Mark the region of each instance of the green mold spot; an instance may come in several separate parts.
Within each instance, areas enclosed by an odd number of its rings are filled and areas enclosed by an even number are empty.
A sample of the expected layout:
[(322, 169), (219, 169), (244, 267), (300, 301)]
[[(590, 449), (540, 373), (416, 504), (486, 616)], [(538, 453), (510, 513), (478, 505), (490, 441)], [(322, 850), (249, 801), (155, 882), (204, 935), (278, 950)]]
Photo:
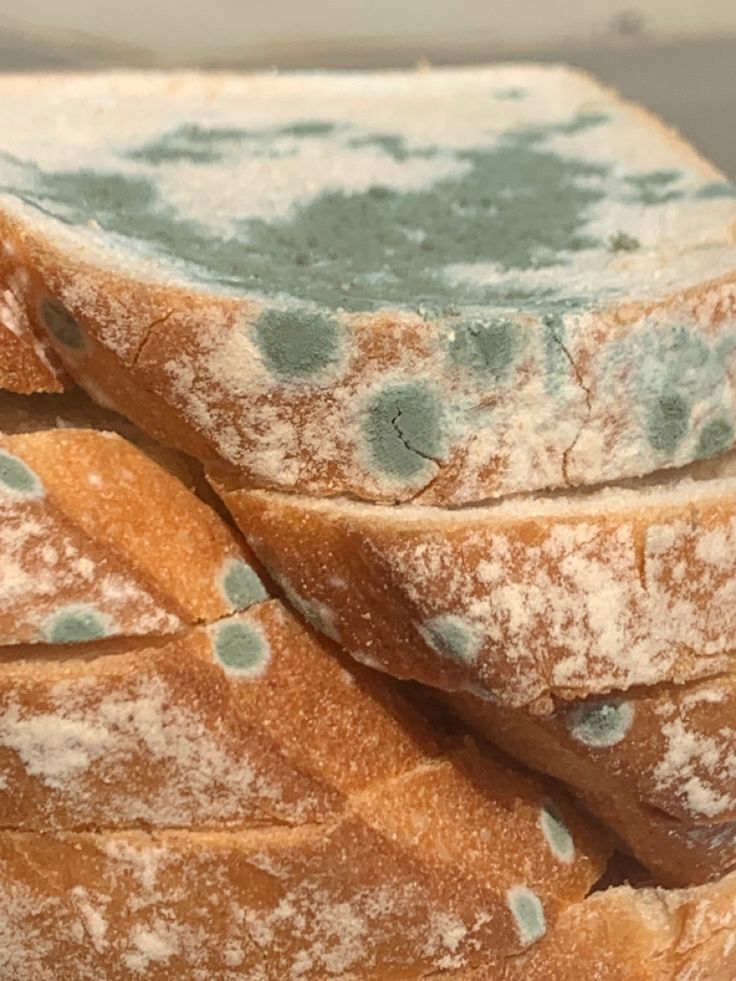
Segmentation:
[(571, 710), (567, 716), (567, 727), (572, 737), (577, 741), (594, 748), (607, 747), (615, 745), (623, 740), (633, 723), (634, 715), (633, 704), (616, 699), (598, 702), (584, 703)]
[(732, 198), (736, 197), (736, 184), (725, 181), (719, 181), (717, 182), (712, 182), (703, 186), (696, 192), (695, 197), (702, 199), (713, 199)]
[(481, 644), (481, 639), (478, 635), (476, 627), (464, 618), (453, 614), (447, 614), (436, 617), (425, 622), (419, 630), (429, 646), (443, 656), (462, 662), (468, 663), (476, 660)]
[(328, 136), (336, 128), (334, 124), (320, 121), (306, 122), (291, 125), (257, 130), (234, 127), (212, 127), (194, 123), (182, 125), (127, 153), (127, 158), (154, 165), (183, 161), (191, 163), (204, 164), (217, 162), (244, 144), (253, 143), (269, 147), (277, 140), (284, 137), (301, 138)]
[(40, 480), (34, 472), (29, 468), (25, 462), (16, 456), (0, 449), (0, 489), (7, 489), (20, 496), (32, 498), (43, 496), (43, 487)]
[(232, 559), (227, 562), (222, 579), (222, 587), (224, 595), (233, 610), (241, 611), (267, 599), (268, 594), (262, 582), (256, 572), (242, 560)]
[(66, 308), (57, 302), (49, 299), (44, 299), (41, 305), (41, 314), (44, 324), (52, 335), (64, 346), (77, 350), (82, 349), (86, 342), (85, 336), (77, 321)]
[(546, 801), (543, 806), (540, 813), (539, 824), (546, 841), (553, 855), (561, 862), (569, 865), (575, 858), (575, 848), (572, 836), (560, 812), (552, 802)]
[(81, 643), (100, 639), (109, 635), (110, 629), (107, 618), (92, 606), (81, 604), (72, 604), (62, 610), (51, 618), (45, 631), (48, 642), (60, 644)]
[(348, 142), (348, 146), (355, 148), (370, 146), (376, 147), (398, 162), (403, 162), (410, 159), (432, 158), (438, 156), (441, 151), (436, 147), (409, 148), (404, 137), (394, 134), (387, 134), (378, 133), (365, 136), (351, 138)]
[[(736, 338), (727, 332), (719, 340), (712, 342), (696, 329), (681, 324), (669, 328), (643, 333), (641, 340), (631, 347), (624, 343), (618, 348), (617, 357), (623, 357), (633, 365), (636, 372), (636, 406), (641, 415), (642, 427), (650, 446), (665, 456), (676, 451), (690, 431), (693, 405), (698, 405), (700, 415), (721, 420), (729, 367), (736, 349)], [(704, 450), (710, 445), (716, 445), (724, 432), (722, 424), (700, 437), (704, 440)]]
[(450, 354), (455, 362), (469, 369), (481, 377), (491, 377), (497, 384), (505, 379), (517, 353), (520, 337), (520, 327), (509, 320), (492, 320), (487, 322), (477, 321), (460, 324), (455, 331), (455, 335), (450, 347)]
[(563, 317), (559, 314), (548, 314), (543, 317), (544, 330), (543, 337), (545, 361), (545, 389), (548, 394), (556, 395), (574, 373), (571, 362), (565, 347), (566, 327)]
[(638, 239), (624, 232), (619, 231), (609, 239), (609, 249), (613, 252), (631, 252), (640, 249), (640, 243)]
[(249, 677), (257, 677), (265, 671), (270, 658), (270, 648), (267, 638), (260, 628), (244, 622), (229, 622), (221, 625), (216, 629), (214, 645), (216, 659), (228, 674)]
[(574, 117), (569, 122), (557, 124), (552, 127), (553, 131), (565, 135), (574, 135), (597, 128), (610, 122), (610, 117), (608, 114), (599, 112), (581, 112)]
[(512, 887), (507, 894), (508, 904), (514, 918), (518, 934), (521, 942), (525, 947), (539, 940), (545, 935), (547, 927), (545, 914), (540, 898), (526, 886), (518, 885)]
[(657, 450), (670, 454), (675, 451), (687, 433), (691, 411), (689, 403), (678, 392), (666, 392), (657, 398), (650, 410), (648, 420), (648, 436), (650, 444)]
[(393, 383), (374, 395), (368, 402), (363, 430), (370, 456), (377, 470), (392, 477), (403, 479), (415, 477), (426, 470), (427, 464), (440, 457), (444, 449), (444, 416), (441, 403), (429, 384), (419, 381)]
[(302, 378), (314, 375), (337, 359), (339, 348), (339, 329), (336, 320), (318, 314), (270, 309), (262, 314), (255, 327), (256, 342), (271, 373), (284, 378)]
[(733, 446), (735, 437), (733, 424), (729, 419), (721, 418), (711, 421), (704, 426), (699, 435), (697, 447), (697, 458), (701, 459), (715, 456), (728, 450)]
[(683, 192), (672, 186), (682, 178), (682, 172), (678, 170), (655, 170), (640, 174), (630, 175), (625, 179), (631, 189), (628, 200), (634, 203), (646, 205), (659, 205), (684, 198)]

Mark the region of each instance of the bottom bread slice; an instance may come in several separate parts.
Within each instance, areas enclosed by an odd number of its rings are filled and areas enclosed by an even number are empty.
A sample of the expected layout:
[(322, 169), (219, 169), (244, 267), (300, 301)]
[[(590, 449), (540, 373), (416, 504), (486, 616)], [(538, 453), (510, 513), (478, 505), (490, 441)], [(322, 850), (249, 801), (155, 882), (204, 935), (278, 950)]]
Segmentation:
[(0, 651), (0, 896), (0, 978), (24, 981), (149, 978), (391, 978), (418, 978), (433, 971), (499, 963), (540, 941), (566, 907), (583, 899), (605, 871), (609, 842), (557, 789), (466, 739), (435, 735), (388, 679), (351, 662), (272, 599), (229, 618), (154, 642), (94, 641), (57, 650), (15, 645)]
[[(452, 910), (459, 899), (448, 878), (437, 879), (431, 897), (406, 883), (405, 856), (387, 844), (380, 855), (366, 828), (349, 816), (334, 825), (228, 833), (167, 832), (44, 835), (0, 832), (0, 970), (11, 981), (115, 981), (143, 976), (152, 981), (243, 981), (403, 979), (441, 977), (483, 981), (729, 981), (736, 975), (736, 876), (689, 890), (611, 888), (568, 906), (542, 942), (513, 953), (502, 943), (487, 942), (478, 954), (482, 965), (470, 971), (457, 967), (469, 936), (505, 931), (493, 908), (478, 902), (474, 928)], [(509, 891), (530, 940), (539, 923), (533, 900), (521, 891)]]

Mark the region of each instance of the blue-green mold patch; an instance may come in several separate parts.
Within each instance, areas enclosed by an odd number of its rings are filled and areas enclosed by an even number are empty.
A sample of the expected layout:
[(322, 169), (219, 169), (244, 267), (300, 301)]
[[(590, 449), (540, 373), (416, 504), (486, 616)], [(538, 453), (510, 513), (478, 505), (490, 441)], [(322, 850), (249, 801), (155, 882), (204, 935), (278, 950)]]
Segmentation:
[(32, 469), (20, 458), (0, 448), (0, 492), (9, 491), (18, 496), (29, 498), (37, 498), (42, 496), (44, 492), (41, 481)]
[(577, 741), (589, 747), (598, 748), (610, 747), (619, 743), (625, 738), (633, 723), (635, 711), (633, 703), (618, 699), (593, 701), (580, 704), (567, 713), (566, 724), (571, 736)]
[(446, 447), (446, 421), (442, 402), (430, 384), (420, 380), (391, 383), (372, 395), (366, 405), (363, 423), (363, 434), (371, 461), (379, 474), (401, 479), (410, 479), (423, 473), (429, 464), (441, 457)]
[(280, 578), (279, 582), (290, 605), (309, 625), (335, 642), (340, 643), (340, 635), (334, 612), (330, 607), (316, 599), (310, 599), (303, 596), (286, 579)]
[(101, 639), (110, 635), (111, 630), (108, 618), (93, 606), (79, 603), (69, 605), (61, 609), (48, 620), (44, 632), (47, 640), (51, 643), (63, 644), (88, 642)]
[(575, 855), (575, 847), (572, 835), (561, 813), (554, 803), (546, 801), (540, 810), (539, 824), (545, 839), (552, 854), (561, 862), (567, 864), (573, 862)]
[(270, 646), (264, 632), (256, 625), (240, 621), (231, 621), (219, 625), (215, 630), (214, 649), (216, 660), (228, 674), (251, 678), (260, 676), (267, 668), (270, 658)]
[(224, 566), (221, 583), (223, 593), (232, 610), (237, 611), (245, 610), (251, 606), (264, 601), (268, 598), (268, 594), (260, 578), (252, 567), (242, 560), (238, 559), (228, 559)]
[(527, 887), (522, 885), (516, 885), (509, 889), (507, 895), (508, 904), (514, 918), (517, 931), (522, 944), (526, 947), (539, 940), (545, 935), (547, 928), (546, 919), (542, 903), (537, 894)]
[(482, 639), (476, 626), (465, 618), (454, 614), (444, 614), (425, 621), (420, 628), (420, 632), (429, 646), (443, 656), (462, 662), (469, 663), (476, 659), (482, 643)]
[(457, 364), (470, 370), (479, 377), (492, 379), (498, 384), (507, 378), (521, 346), (522, 336), (522, 328), (511, 320), (495, 318), (496, 319), (467, 321), (459, 324), (454, 328), (454, 336), (450, 345), (450, 355)]
[(699, 459), (715, 456), (732, 448), (736, 435), (732, 419), (724, 416), (710, 421), (703, 426), (699, 434), (696, 453)]
[(255, 340), (267, 366), (273, 374), (285, 379), (308, 378), (320, 372), (338, 358), (340, 331), (336, 320), (321, 314), (294, 310), (268, 309), (260, 316), (255, 327)]
[[(671, 456), (678, 450), (692, 429), (693, 408), (698, 404), (701, 414), (707, 405), (715, 412), (722, 406), (728, 381), (728, 366), (736, 349), (736, 337), (726, 336), (712, 342), (695, 328), (680, 324), (645, 332), (630, 348), (624, 341), (618, 354), (632, 361), (636, 379), (636, 398), (648, 444), (664, 457)], [(727, 438), (728, 419), (723, 417), (718, 426), (712, 418), (699, 434), (700, 456), (713, 455)]]
[(193, 123), (184, 124), (163, 134), (124, 155), (131, 159), (153, 165), (182, 162), (198, 164), (214, 163), (246, 144), (251, 144), (251, 153), (274, 154), (274, 144), (284, 138), (300, 139), (329, 136), (336, 128), (334, 124), (322, 121), (305, 121), (291, 125), (259, 129), (249, 129), (237, 127), (216, 127)]

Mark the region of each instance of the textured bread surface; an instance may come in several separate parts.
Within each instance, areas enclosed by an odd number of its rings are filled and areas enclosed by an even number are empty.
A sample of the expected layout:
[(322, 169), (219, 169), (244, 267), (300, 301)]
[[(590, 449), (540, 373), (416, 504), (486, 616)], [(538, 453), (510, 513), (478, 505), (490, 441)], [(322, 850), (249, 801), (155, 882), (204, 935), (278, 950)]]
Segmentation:
[[(386, 678), (354, 664), (269, 596), (237, 534), (172, 475), (116, 433), (63, 428), (35, 431), (13, 404), (5, 417), (22, 431), (1, 438), (0, 501), (4, 547), (29, 534), (2, 562), (4, 637), (0, 661), (0, 972), (11, 979), (198, 976), (416, 978), (440, 971), (500, 965), (543, 937), (566, 906), (583, 900), (605, 870), (611, 850), (607, 836), (571, 804), (565, 793), (465, 738), (437, 735)], [(155, 597), (166, 617), (151, 615)]]
[[(420, 919), (428, 912), (411, 893), (395, 906), (398, 916), (381, 923), (382, 935), (371, 938), (385, 961), (380, 973), (359, 960), (366, 939), (364, 910), (383, 906), (387, 883), (394, 885), (401, 872), (391, 851), (377, 863), (370, 840), (353, 826), (306, 829), (297, 837), (292, 831), (239, 834), (179, 832), (40, 835), (7, 831), (0, 836), (0, 875), (3, 879), (0, 962), (16, 981), (82, 981), (87, 978), (126, 979), (139, 973), (159, 981), (175, 977), (289, 979), (361, 981), (365, 979), (453, 978), (457, 981), (705, 981), (731, 981), (736, 963), (736, 883), (733, 874), (716, 883), (684, 890), (612, 888), (566, 906), (546, 938), (509, 958), (495, 945), (486, 950), (484, 965), (470, 970), (457, 966), (462, 932), (461, 921), (440, 915), (426, 949), (444, 940), (451, 948), (439, 970), (426, 967), (413, 974), (397, 965), (401, 958), (417, 958), (414, 945), (426, 929)], [(345, 861), (354, 855), (351, 840), (374, 861), (345, 869)], [(335, 886), (342, 873), (359, 898), (349, 903)], [(309, 926), (303, 938), (292, 931), (293, 918), (302, 916)], [(314, 866), (327, 869), (314, 890), (310, 874)], [(288, 960), (301, 939), (299, 957)], [(301, 883), (290, 894), (289, 882)]]
[(179, 479), (115, 433), (65, 428), (0, 436), (0, 642), (4, 644), (85, 640), (94, 637), (173, 632), (185, 625), (216, 619), (234, 610), (227, 592), (228, 575), (241, 564), (243, 547), (236, 533), (210, 508), (192, 494)]
[(729, 670), (736, 645), (736, 620), (733, 613), (736, 590), (736, 481), (734, 456), (730, 454), (682, 474), (665, 472), (655, 480), (573, 494), (512, 498), (491, 506), (457, 509), (374, 506), (249, 490), (216, 475), (213, 482), (257, 554), (297, 607), (306, 610), (312, 622), (354, 654), (399, 677), (416, 679), (445, 690), (466, 689), (495, 696), (506, 704), (550, 712), (553, 697), (577, 698), (641, 686), (713, 676)]
[(31, 330), (26, 299), (30, 273), (20, 260), (20, 254), (11, 237), (4, 233), (4, 226), (0, 225), (0, 395), (5, 391), (26, 394), (41, 392), (62, 392), (70, 381), (61, 367), (59, 359), (41, 339), (35, 336)]
[(142, 74), (7, 78), (1, 84), (6, 125), (0, 144), (1, 238), (26, 277), (16, 290), (30, 333), (52, 347), (70, 373), (95, 397), (113, 405), (150, 433), (206, 461), (228, 464), (253, 484), (325, 496), (344, 494), (369, 500), (458, 504), (525, 490), (595, 483), (681, 464), (725, 450), (734, 440), (736, 350), (733, 343), (736, 199), (734, 187), (672, 132), (579, 72), (560, 67), (516, 66), (363, 74), (253, 75)]
[(441, 699), (477, 732), (528, 766), (565, 781), (586, 808), (604, 822), (662, 885), (683, 886), (714, 880), (736, 868), (736, 822), (729, 813), (733, 792), (732, 716), (708, 719), (706, 736), (691, 724), (694, 705), (718, 696), (719, 684), (708, 681), (678, 701), (663, 694), (658, 701), (668, 712), (661, 729), (652, 725), (651, 705), (633, 696), (571, 704), (554, 715), (542, 717), (483, 701), (467, 693), (444, 693)]

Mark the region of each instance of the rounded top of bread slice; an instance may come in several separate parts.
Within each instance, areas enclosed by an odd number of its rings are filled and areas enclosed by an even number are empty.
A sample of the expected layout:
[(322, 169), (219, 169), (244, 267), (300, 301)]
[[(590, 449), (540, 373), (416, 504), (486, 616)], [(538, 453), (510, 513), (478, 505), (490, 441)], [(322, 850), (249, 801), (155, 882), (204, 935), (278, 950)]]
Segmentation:
[(7, 79), (2, 85), (5, 119), (0, 176), (3, 191), (53, 237), (82, 245), (90, 258), (142, 276), (222, 294), (247, 295), (276, 308), (335, 311), (537, 308), (650, 292), (651, 249), (680, 251), (683, 242), (707, 249), (699, 261), (683, 261), (675, 282), (678, 287), (735, 268), (733, 252), (722, 256), (716, 246), (730, 245), (736, 213), (736, 193), (720, 174), (674, 136), (582, 74), (562, 67), (522, 66), (406, 72), (222, 75), (143, 73)]
[(209, 462), (225, 462), (257, 485), (328, 496), (343, 493), (363, 499), (455, 504), (521, 491), (615, 480), (714, 454), (734, 442), (733, 352), (736, 188), (675, 135), (580, 72), (560, 67), (521, 65), (404, 72), (275, 75), (123, 74), (5, 79), (1, 84), (6, 124), (0, 143), (0, 220), (5, 238), (31, 273), (27, 302), (32, 326), (82, 385), (157, 436)]

